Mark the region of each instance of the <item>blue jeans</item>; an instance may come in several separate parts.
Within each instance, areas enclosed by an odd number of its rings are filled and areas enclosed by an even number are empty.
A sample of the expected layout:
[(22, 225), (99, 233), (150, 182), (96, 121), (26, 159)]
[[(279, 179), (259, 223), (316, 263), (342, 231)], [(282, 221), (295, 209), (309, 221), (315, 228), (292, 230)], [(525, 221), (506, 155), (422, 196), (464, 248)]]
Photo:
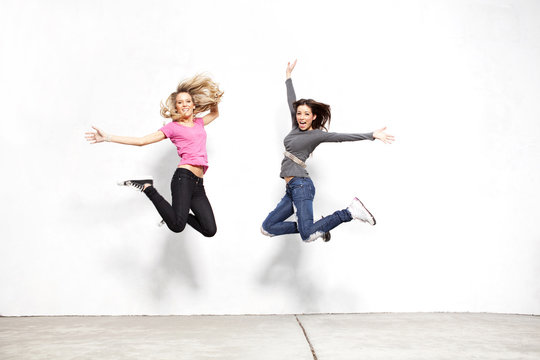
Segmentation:
[[(327, 216), (316, 222), (313, 221), (313, 201), (315, 193), (315, 188), (312, 181), (309, 177), (295, 177), (287, 183), (285, 196), (281, 200), (273, 211), (272, 210), (262, 224), (262, 230), (271, 236), (299, 233), (303, 241), (312, 241), (344, 222), (348, 222), (352, 220), (352, 216), (347, 209), (339, 210), (328, 216)], [(284, 221), (294, 213), (293, 204), (296, 209), (297, 222), (291, 221)]]

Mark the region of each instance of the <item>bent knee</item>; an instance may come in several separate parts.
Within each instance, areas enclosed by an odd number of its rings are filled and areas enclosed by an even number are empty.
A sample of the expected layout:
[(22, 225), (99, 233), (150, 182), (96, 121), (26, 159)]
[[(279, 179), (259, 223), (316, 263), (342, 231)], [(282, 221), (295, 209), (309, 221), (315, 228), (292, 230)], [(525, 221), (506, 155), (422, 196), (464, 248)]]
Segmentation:
[(178, 233), (182, 232), (185, 228), (186, 224), (185, 223), (183, 224), (176, 224), (168, 225), (169, 229), (174, 232), (177, 233)]
[(303, 241), (306, 242), (311, 242), (316, 240), (324, 235), (325, 234), (321, 231), (316, 231), (312, 233), (302, 233), (300, 234)]
[(319, 231), (315, 231), (311, 228), (299, 226), (299, 233), (303, 241), (308, 242), (312, 241), (316, 239), (321, 236), (322, 236), (323, 232)]
[(264, 229), (266, 230), (264, 231), (268, 231), (265, 229), (269, 229), (271, 227), (271, 223), (268, 219), (268, 218), (264, 220), (261, 226), (261, 230)]
[(213, 237), (217, 232), (217, 228), (211, 228), (213, 229), (208, 229), (201, 232), (203, 236), (208, 237)]
[(311, 234), (303, 231), (300, 231), (299, 233), (301, 237), (302, 240), (305, 241), (309, 238)]
[(310, 237), (312, 233), (310, 228), (306, 226), (305, 227), (303, 223), (298, 223), (298, 231), (303, 241), (305, 241)]

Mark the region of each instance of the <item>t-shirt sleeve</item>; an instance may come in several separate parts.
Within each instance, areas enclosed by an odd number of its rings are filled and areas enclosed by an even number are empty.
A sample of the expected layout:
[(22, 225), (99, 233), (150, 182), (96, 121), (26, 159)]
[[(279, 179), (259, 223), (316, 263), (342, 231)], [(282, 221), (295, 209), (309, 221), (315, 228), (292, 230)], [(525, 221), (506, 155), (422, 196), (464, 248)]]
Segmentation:
[(172, 127), (173, 123), (171, 122), (159, 129), (159, 130), (163, 132), (164, 135), (168, 138), (170, 138), (173, 132), (173, 128)]
[(204, 126), (204, 119), (201, 117), (197, 117), (199, 118), (194, 118), (194, 123), (196, 123)]

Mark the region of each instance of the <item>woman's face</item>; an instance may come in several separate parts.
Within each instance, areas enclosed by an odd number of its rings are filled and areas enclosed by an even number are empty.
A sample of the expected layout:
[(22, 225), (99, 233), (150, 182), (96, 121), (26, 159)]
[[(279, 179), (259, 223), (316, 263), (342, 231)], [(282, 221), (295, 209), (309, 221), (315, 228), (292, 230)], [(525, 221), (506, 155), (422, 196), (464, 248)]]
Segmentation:
[(178, 94), (177, 93), (175, 107), (176, 105), (176, 111), (184, 118), (186, 118), (192, 115), (193, 115), (193, 111), (195, 107), (190, 94), (183, 92)]
[(296, 117), (299, 128), (304, 131), (305, 130), (312, 130), (312, 123), (313, 121), (316, 117), (316, 115), (313, 115), (312, 110), (309, 106), (305, 105), (301, 105), (297, 107)]

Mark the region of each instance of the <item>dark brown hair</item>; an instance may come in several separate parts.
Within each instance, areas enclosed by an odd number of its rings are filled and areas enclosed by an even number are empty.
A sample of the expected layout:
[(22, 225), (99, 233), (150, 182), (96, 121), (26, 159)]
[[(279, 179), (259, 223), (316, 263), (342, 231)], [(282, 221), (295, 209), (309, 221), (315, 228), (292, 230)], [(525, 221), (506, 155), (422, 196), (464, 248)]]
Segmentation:
[(308, 106), (316, 117), (312, 123), (312, 129), (318, 129), (320, 128), (328, 131), (327, 124), (329, 128), (331, 118), (331, 114), (330, 105), (325, 104), (311, 99), (301, 99), (293, 103), (294, 108), (296, 113), (298, 106), (304, 105)]

